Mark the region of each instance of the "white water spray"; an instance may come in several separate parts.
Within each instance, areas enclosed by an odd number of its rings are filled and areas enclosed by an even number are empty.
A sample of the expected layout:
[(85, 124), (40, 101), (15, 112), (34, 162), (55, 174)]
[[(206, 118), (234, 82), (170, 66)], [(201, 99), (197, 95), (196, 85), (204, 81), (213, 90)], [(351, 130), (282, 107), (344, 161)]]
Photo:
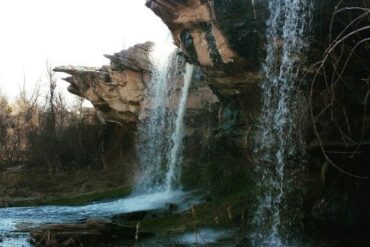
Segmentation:
[(184, 117), (186, 108), (187, 98), (193, 72), (193, 66), (187, 64), (185, 70), (183, 87), (182, 85), (179, 102), (172, 99), (176, 94), (178, 81), (177, 79), (179, 71), (182, 71), (184, 63), (181, 58), (175, 56), (176, 52), (175, 47), (169, 42), (173, 40), (168, 38), (168, 42), (164, 42), (154, 47), (151, 53), (151, 60), (153, 67), (151, 83), (148, 88), (147, 95), (150, 100), (149, 105), (148, 117), (140, 124), (139, 129), (138, 158), (142, 170), (136, 186), (136, 194), (146, 194), (162, 192), (170, 193), (174, 192), (175, 187), (179, 189), (178, 183), (181, 172), (181, 164), (182, 141), (184, 134)]
[(286, 167), (294, 156), (298, 156), (297, 143), (294, 137), (294, 132), (296, 128), (294, 120), (297, 114), (297, 89), (299, 66), (302, 62), (301, 58), (307, 44), (304, 34), (307, 30), (307, 25), (312, 6), (309, 0), (286, 0), (284, 1), (269, 1), (270, 16), (267, 22), (266, 38), (267, 42), (267, 55), (262, 70), (265, 77), (262, 83), (262, 93), (263, 103), (261, 120), (262, 139), (257, 142), (261, 145), (255, 150), (259, 155), (259, 163), (257, 171), (263, 178), (259, 184), (262, 195), (259, 199), (259, 203), (254, 220), (256, 230), (252, 242), (253, 246), (279, 247), (287, 245), (281, 236), (282, 218), (281, 212), (287, 188)]
[(180, 102), (179, 101), (177, 116), (175, 124), (175, 130), (172, 135), (173, 146), (171, 150), (168, 170), (166, 176), (165, 186), (165, 190), (168, 192), (172, 190), (176, 182), (181, 174), (181, 168), (179, 164), (181, 161), (181, 157), (180, 155), (182, 151), (182, 146), (184, 134), (184, 118), (186, 107), (189, 89), (191, 82), (194, 69), (194, 65), (186, 64), (186, 68), (184, 76), (184, 83), (182, 88)]
[(170, 76), (170, 68), (172, 59), (175, 53), (176, 48), (172, 43), (171, 35), (167, 33), (165, 41), (156, 43), (152, 49), (150, 56), (152, 67), (152, 77), (146, 93), (149, 99), (149, 110), (147, 120), (143, 121), (139, 126), (139, 130), (138, 157), (141, 170), (141, 174), (137, 181), (135, 190), (138, 194), (147, 193), (153, 193), (159, 191), (162, 183), (161, 179), (162, 165), (165, 162), (163, 152), (164, 147), (167, 145), (165, 136), (166, 130), (166, 120), (168, 95), (168, 84)]

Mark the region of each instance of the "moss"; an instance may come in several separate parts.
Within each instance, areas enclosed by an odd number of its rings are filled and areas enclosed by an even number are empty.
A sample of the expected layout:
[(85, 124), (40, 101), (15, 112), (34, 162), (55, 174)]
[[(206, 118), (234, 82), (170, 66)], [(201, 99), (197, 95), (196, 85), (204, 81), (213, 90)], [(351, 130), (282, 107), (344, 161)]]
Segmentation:
[(131, 188), (127, 187), (121, 187), (119, 188), (115, 188), (110, 190), (102, 191), (98, 191), (77, 195), (66, 195), (55, 197), (48, 197), (42, 200), (38, 200), (23, 202), (17, 202), (12, 206), (31, 206), (52, 205), (75, 206), (82, 205), (97, 201), (105, 200), (109, 200), (126, 196), (131, 192)]
[(239, 191), (243, 190), (243, 188), (252, 186), (251, 181), (249, 167), (246, 165), (244, 160), (236, 154), (227, 152), (215, 154), (215, 158), (210, 161), (205, 163), (195, 162), (195, 161), (188, 164), (184, 169), (182, 177), (182, 183), (186, 189), (200, 189), (214, 196), (237, 193)]
[(209, 163), (206, 170), (207, 177), (209, 181), (210, 185), (210, 189), (211, 193), (218, 195), (222, 195), (227, 194), (234, 193), (238, 191), (242, 188), (248, 185), (248, 175), (245, 168), (245, 164), (241, 164), (241, 160), (238, 159), (229, 153), (227, 153), (218, 160)]
[[(184, 213), (170, 215), (167, 217), (148, 220), (141, 222), (141, 227), (143, 231), (153, 232), (157, 234), (170, 234), (179, 233), (187, 231), (192, 231), (197, 229), (206, 227), (215, 228), (231, 228), (240, 225), (242, 212), (243, 210), (246, 221), (253, 211), (250, 207), (252, 205), (251, 198), (251, 192), (250, 188), (245, 188), (243, 191), (226, 197), (216, 197), (209, 201), (193, 207), (195, 211), (189, 210)], [(231, 219), (229, 216), (229, 211), (231, 215)]]
[(143, 231), (155, 232), (157, 234), (173, 233), (177, 233), (184, 232), (188, 227), (189, 222), (188, 221), (186, 217), (186, 215), (175, 214), (164, 218), (149, 220), (141, 222), (141, 227)]

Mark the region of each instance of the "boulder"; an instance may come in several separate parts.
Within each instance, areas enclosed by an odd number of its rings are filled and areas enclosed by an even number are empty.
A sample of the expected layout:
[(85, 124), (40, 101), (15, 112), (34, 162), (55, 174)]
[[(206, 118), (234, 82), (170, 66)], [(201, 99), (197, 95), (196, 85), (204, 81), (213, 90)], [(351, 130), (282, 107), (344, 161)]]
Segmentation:
[(171, 210), (163, 209), (154, 209), (152, 210), (146, 210), (131, 212), (118, 215), (113, 218), (113, 221), (118, 222), (140, 221), (145, 220), (155, 219), (168, 216), (168, 215), (172, 213)]
[(146, 86), (149, 80), (150, 62), (149, 55), (152, 45), (151, 41), (143, 44), (139, 44), (126, 50), (120, 52), (113, 55), (106, 55), (111, 61), (110, 66), (103, 66), (99, 68), (78, 66), (58, 66), (53, 71), (66, 73), (72, 76), (63, 79), (71, 84), (68, 89), (71, 93), (84, 98), (91, 102), (97, 111), (100, 118), (103, 122), (107, 121), (121, 123), (136, 122), (140, 113), (144, 96)]

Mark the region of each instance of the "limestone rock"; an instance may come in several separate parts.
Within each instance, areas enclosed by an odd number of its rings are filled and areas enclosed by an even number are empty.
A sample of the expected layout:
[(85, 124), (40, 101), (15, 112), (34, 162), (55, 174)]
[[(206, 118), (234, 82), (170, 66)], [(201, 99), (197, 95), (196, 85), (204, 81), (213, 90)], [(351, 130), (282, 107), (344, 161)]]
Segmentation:
[(134, 46), (113, 55), (105, 55), (105, 57), (111, 60), (111, 70), (118, 70), (130, 69), (136, 71), (145, 72), (149, 72), (151, 68), (151, 64), (149, 58), (150, 51), (153, 44), (150, 42), (146, 42), (148, 43), (134, 45)]
[(149, 55), (153, 43), (147, 42), (148, 43), (136, 45), (128, 49), (112, 55), (106, 55), (111, 61), (111, 65), (98, 68), (88, 67), (66, 66), (55, 67), (54, 71), (59, 72), (63, 72), (72, 75), (64, 79), (70, 83), (68, 90), (72, 93), (89, 100), (94, 106), (104, 121), (109, 121), (121, 123), (130, 122), (136, 122), (141, 109), (141, 104), (144, 98), (144, 92), (149, 79), (150, 64)]
[[(116, 122), (120, 124), (135, 123), (146, 116), (146, 113), (149, 108), (150, 98), (145, 95), (146, 89), (150, 82), (151, 69), (150, 52), (153, 44), (149, 42), (143, 44), (139, 44), (127, 49), (113, 55), (106, 55), (111, 61), (110, 66), (103, 66), (99, 68), (78, 66), (64, 66), (56, 67), (54, 71), (67, 73), (72, 76), (63, 79), (70, 83), (68, 89), (71, 93), (82, 97), (91, 102), (97, 111), (100, 118), (103, 122)], [(197, 67), (197, 77), (202, 77), (201, 83), (198, 79), (194, 78), (192, 87), (190, 91), (187, 108), (198, 111), (212, 104), (216, 104), (218, 99), (203, 79), (203, 74)], [(180, 95), (183, 77), (178, 75), (178, 78), (170, 83), (175, 84), (176, 89), (171, 101), (169, 107), (177, 105)]]
[(198, 0), (185, 0), (181, 1), (167, 0), (149, 0), (145, 3), (150, 9), (162, 19), (172, 32), (176, 45), (179, 46), (189, 61), (200, 65), (208, 80), (216, 90), (214, 90), (219, 96), (226, 97), (231, 97), (242, 94), (252, 84), (258, 83), (260, 79), (259, 71), (259, 65), (260, 53), (263, 52), (260, 35), (263, 34), (262, 30), (264, 21), (266, 17), (265, 10), (266, 1), (239, 1), (216, 0), (212, 1)]

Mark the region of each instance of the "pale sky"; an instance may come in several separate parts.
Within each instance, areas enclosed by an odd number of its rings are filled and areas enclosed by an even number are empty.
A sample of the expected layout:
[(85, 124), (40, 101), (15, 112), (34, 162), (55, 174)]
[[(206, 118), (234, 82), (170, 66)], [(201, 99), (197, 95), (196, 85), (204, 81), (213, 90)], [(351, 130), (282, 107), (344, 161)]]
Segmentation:
[[(45, 76), (45, 63), (47, 59), (54, 65), (73, 65), (100, 66), (109, 62), (102, 54), (112, 54), (134, 44), (150, 40), (155, 41), (166, 35), (167, 29), (160, 19), (145, 6), (145, 0), (0, 0), (0, 90), (12, 100), (17, 94), (19, 87), (23, 82), (23, 74), (26, 74), (26, 87), (30, 88)], [(66, 90), (67, 83), (59, 81), (58, 85), (61, 90)]]

